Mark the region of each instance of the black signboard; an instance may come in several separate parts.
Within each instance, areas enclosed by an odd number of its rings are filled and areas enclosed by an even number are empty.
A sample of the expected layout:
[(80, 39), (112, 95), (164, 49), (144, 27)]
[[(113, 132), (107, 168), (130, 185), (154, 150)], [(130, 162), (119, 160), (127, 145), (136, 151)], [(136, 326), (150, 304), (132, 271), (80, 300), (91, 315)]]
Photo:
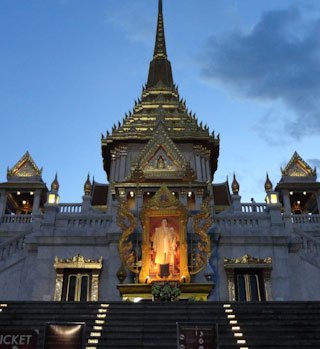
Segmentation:
[(84, 346), (84, 339), (85, 323), (49, 323), (46, 327), (44, 347), (46, 349), (82, 349)]
[(217, 324), (199, 323), (197, 324), (193, 323), (177, 323), (177, 349), (218, 349), (217, 340)]
[(38, 331), (34, 330), (24, 330), (11, 328), (9, 329), (0, 328), (0, 349), (36, 349), (37, 347)]

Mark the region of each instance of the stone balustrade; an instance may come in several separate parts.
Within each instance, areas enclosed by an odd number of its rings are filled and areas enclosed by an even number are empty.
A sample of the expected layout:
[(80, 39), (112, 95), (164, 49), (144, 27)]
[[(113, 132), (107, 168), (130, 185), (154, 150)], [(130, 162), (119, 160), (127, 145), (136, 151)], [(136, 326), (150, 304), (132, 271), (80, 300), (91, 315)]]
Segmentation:
[(3, 261), (10, 256), (15, 253), (24, 249), (24, 244), (27, 233), (24, 232), (0, 244), (0, 261)]
[(68, 213), (66, 214), (75, 213), (81, 213), (82, 208), (82, 204), (80, 203), (62, 203), (58, 205), (59, 209), (59, 213)]
[(241, 205), (243, 214), (244, 213), (261, 213), (265, 212), (267, 207), (265, 203), (258, 203), (254, 204), (250, 203), (242, 203)]
[(299, 224), (320, 224), (320, 215), (318, 214), (293, 214), (292, 213), (291, 218), (292, 223)]
[(1, 223), (6, 224), (24, 224), (31, 223), (32, 221), (32, 215), (28, 214), (17, 214), (13, 215), (9, 214), (4, 214), (1, 218)]

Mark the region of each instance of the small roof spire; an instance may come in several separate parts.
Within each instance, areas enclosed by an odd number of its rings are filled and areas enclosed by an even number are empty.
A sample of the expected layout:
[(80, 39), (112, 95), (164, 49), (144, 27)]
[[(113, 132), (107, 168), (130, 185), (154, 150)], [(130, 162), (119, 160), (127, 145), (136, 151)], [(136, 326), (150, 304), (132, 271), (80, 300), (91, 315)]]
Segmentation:
[(59, 185), (57, 172), (56, 171), (55, 177), (51, 185), (51, 191), (55, 191), (58, 192), (60, 185)]
[(236, 178), (236, 176), (234, 172), (233, 175), (233, 180), (231, 185), (233, 194), (236, 195), (238, 195), (240, 187), (240, 186)]
[(159, 57), (163, 57), (167, 58), (166, 46), (165, 39), (164, 25), (163, 16), (163, 11), (162, 0), (159, 0), (158, 7), (158, 19), (157, 24), (156, 39), (154, 53), (154, 58)]

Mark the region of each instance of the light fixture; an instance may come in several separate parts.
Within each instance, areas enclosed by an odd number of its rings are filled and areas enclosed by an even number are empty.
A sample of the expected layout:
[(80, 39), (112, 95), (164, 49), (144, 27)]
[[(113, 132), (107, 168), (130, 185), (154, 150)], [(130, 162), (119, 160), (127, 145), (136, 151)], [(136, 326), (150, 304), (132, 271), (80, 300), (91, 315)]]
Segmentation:
[(147, 192), (148, 197), (150, 194), (150, 192)]
[(17, 191), (17, 195), (20, 195), (22, 193), (19, 191)]
[(133, 198), (134, 196), (134, 192), (132, 191), (130, 191), (130, 197)]
[(190, 198), (192, 196), (192, 192), (188, 192), (188, 197)]
[(173, 197), (175, 194), (175, 192), (172, 192)]
[(32, 192), (31, 190), (30, 195), (33, 196), (34, 194), (33, 190)]
[(266, 203), (269, 204), (277, 204), (279, 203), (278, 194), (278, 193), (273, 191), (272, 193), (271, 191), (267, 193), (266, 199)]
[(291, 190), (290, 195), (293, 195), (293, 192)]
[(51, 204), (58, 204), (60, 199), (59, 195), (54, 193), (49, 193), (48, 196), (48, 203)]
[(22, 200), (22, 204), (25, 205), (27, 203), (26, 200)]
[(300, 206), (301, 201), (299, 200), (298, 199), (297, 204), (299, 204)]
[(308, 194), (304, 191), (303, 194), (304, 195)]

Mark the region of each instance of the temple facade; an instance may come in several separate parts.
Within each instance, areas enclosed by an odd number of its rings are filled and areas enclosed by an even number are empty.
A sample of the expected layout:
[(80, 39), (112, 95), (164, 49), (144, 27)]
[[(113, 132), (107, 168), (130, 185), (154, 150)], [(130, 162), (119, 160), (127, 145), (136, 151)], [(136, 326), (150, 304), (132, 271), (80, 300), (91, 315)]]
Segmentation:
[(133, 107), (101, 140), (103, 166), (106, 173), (106, 183), (91, 182), (89, 175), (84, 184), (84, 194), (81, 203), (59, 203), (59, 183), (57, 175), (49, 188), (42, 179), (42, 172), (28, 152), (7, 172), (7, 181), (0, 183), (0, 300), (47, 301), (96, 301), (139, 300), (152, 298), (151, 285), (167, 283), (181, 287), (181, 299), (220, 301), (264, 301), (319, 300), (320, 275), (320, 187), (316, 172), (295, 152), (285, 168), (279, 171), (279, 182), (274, 187), (267, 174), (265, 183), (266, 201), (262, 203), (242, 203), (239, 183), (235, 175), (231, 183), (214, 183), (219, 157), (219, 137), (190, 112), (175, 83), (166, 48), (162, 0), (159, 4), (154, 53), (149, 68), (147, 81)]

